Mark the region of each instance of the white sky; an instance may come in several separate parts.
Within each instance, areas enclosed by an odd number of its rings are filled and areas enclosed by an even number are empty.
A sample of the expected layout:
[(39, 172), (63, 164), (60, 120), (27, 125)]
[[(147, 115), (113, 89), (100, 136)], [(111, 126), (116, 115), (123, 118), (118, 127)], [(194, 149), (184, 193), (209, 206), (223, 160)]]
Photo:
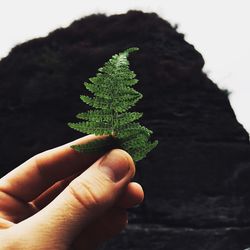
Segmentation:
[(250, 114), (249, 110), (250, 102), (249, 96), (250, 92), (250, 72), (249, 68), (250, 46), (250, 0), (119, 0), (52, 0), (0, 0), (0, 58), (5, 57), (13, 46), (36, 37), (46, 36), (51, 31), (59, 27), (66, 27), (73, 21), (84, 16), (97, 12), (109, 14), (123, 13), (130, 9), (139, 9), (148, 12), (155, 12), (172, 23), (179, 25), (179, 31), (185, 34), (186, 40), (195, 46), (198, 51), (202, 54), (206, 62), (204, 70), (209, 73), (210, 78), (214, 81), (222, 88), (226, 88), (232, 92), (230, 100), (239, 122), (250, 132)]

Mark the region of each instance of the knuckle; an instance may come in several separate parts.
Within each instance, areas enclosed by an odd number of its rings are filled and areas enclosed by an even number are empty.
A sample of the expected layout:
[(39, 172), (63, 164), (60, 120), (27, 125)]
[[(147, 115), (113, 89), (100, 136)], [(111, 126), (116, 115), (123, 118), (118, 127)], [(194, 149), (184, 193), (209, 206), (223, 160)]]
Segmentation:
[(29, 160), (32, 165), (33, 165), (35, 170), (40, 178), (45, 180), (46, 182), (47, 178), (47, 177), (45, 169), (42, 167), (43, 165), (41, 162), (41, 157), (40, 155), (42, 154), (38, 154), (34, 156)]
[(69, 191), (75, 201), (82, 207), (87, 210), (90, 210), (94, 208), (99, 206), (103, 202), (102, 195), (101, 187), (98, 188), (98, 186), (94, 185), (88, 181), (85, 180), (83, 181), (76, 179), (69, 184)]

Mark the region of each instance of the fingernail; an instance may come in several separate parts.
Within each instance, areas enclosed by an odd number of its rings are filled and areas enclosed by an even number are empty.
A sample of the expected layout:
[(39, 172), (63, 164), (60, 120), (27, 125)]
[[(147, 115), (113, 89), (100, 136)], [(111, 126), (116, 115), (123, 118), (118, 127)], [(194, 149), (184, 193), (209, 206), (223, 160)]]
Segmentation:
[(109, 153), (108, 153), (100, 163), (100, 169), (106, 174), (107, 174), (112, 181), (117, 182), (119, 181), (126, 176), (129, 171), (130, 168), (128, 160), (122, 153), (117, 150), (113, 150)]

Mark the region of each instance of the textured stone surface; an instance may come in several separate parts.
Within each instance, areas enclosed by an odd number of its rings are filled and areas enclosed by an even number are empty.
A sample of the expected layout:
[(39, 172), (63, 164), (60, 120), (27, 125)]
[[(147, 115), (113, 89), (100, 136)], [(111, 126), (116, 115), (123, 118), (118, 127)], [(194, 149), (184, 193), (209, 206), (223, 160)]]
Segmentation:
[(169, 228), (156, 225), (142, 225), (131, 225), (120, 235), (116, 239), (111, 241), (101, 248), (101, 250), (111, 250), (124, 249), (143, 250), (147, 249), (164, 250), (195, 250), (193, 249), (202, 250), (223, 250), (221, 249), (230, 250), (236, 250), (234, 249), (246, 250), (249, 245), (246, 240), (250, 232), (250, 228), (234, 228), (230, 227), (228, 228), (206, 229), (182, 228)]
[(79, 99), (79, 94), (86, 93), (81, 83), (95, 74), (97, 68), (101, 66), (111, 55), (131, 46), (138, 46), (141, 50), (131, 56), (131, 66), (140, 81), (136, 87), (145, 97), (136, 105), (136, 110), (144, 112), (143, 123), (155, 132), (155, 136), (159, 141), (159, 146), (144, 160), (138, 163), (137, 180), (144, 185), (146, 198), (142, 206), (130, 211), (130, 220), (132, 224), (124, 233), (107, 245), (105, 249), (135, 249), (208, 250), (241, 249), (250, 244), (249, 232), (250, 220), (250, 150), (248, 134), (238, 122), (228, 100), (227, 92), (219, 89), (202, 71), (204, 61), (201, 55), (167, 22), (161, 19), (155, 14), (147, 14), (140, 12), (130, 12), (126, 14), (107, 17), (103, 15), (93, 15), (75, 22), (70, 27), (54, 31), (47, 37), (33, 40), (15, 47), (7, 57), (0, 61), (0, 87), (1, 175), (20, 164), (34, 154), (72, 140), (81, 135), (67, 127), (67, 121), (75, 121), (75, 114), (84, 110), (84, 106)]

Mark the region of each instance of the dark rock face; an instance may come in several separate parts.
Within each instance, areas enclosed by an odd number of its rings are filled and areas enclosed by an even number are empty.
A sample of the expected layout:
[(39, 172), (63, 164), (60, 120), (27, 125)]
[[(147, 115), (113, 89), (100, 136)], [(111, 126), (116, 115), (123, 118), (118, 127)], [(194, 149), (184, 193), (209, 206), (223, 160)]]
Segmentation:
[(73, 23), (70, 27), (54, 31), (47, 37), (30, 41), (14, 48), (9, 55), (0, 62), (0, 91), (1, 171), (2, 175), (38, 152), (60, 145), (81, 136), (67, 127), (67, 121), (75, 121), (74, 115), (86, 108), (79, 99), (79, 94), (85, 92), (81, 83), (94, 75), (96, 71), (111, 55), (129, 47), (136, 46), (140, 48), (139, 53), (131, 55), (131, 68), (135, 71), (140, 82), (136, 87), (144, 96), (135, 109), (144, 112), (143, 123), (154, 131), (159, 144), (149, 157), (138, 164), (137, 179), (145, 188), (145, 202), (139, 207), (130, 211), (130, 226), (119, 236), (107, 244), (103, 249), (122, 249), (219, 250), (242, 250), (250, 245), (250, 150), (248, 134), (238, 122), (228, 100), (227, 92), (219, 89), (202, 71), (204, 63), (202, 56), (167, 22), (159, 18), (156, 14), (131, 11), (126, 14), (107, 17), (103, 15), (93, 15)]
[(154, 249), (166, 250), (171, 249), (178, 250), (209, 249), (207, 250), (214, 249), (219, 250), (224, 249), (233, 250), (237, 249), (246, 250), (246, 243), (244, 243), (244, 239), (248, 237), (250, 228), (232, 228), (206, 229), (180, 228), (169, 228), (157, 225), (145, 225), (144, 223), (143, 227), (136, 225), (131, 225), (121, 234), (114, 240), (102, 248), (103, 249), (117, 250), (118, 249), (131, 249), (135, 250)]

